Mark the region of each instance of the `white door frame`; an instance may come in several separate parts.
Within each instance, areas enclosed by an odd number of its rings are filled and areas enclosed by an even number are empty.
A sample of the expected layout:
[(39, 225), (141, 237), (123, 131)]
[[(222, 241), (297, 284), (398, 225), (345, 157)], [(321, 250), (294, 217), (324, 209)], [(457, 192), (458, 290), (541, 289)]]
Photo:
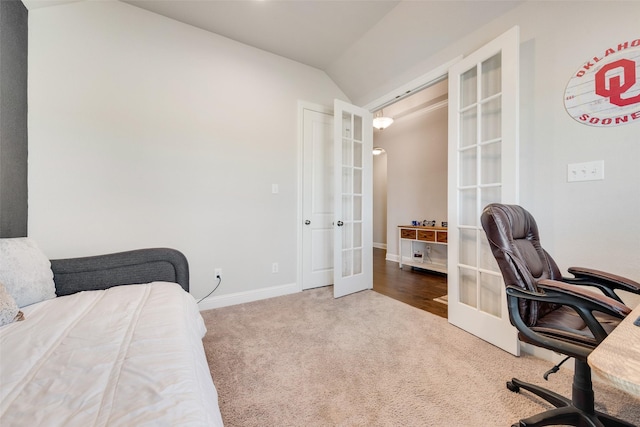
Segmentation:
[[(461, 60), (464, 56), (458, 55), (443, 64), (383, 95), (362, 107), (368, 111), (373, 112), (392, 104), (421, 90), (439, 82), (448, 77), (448, 72), (450, 67)], [(297, 231), (297, 281), (299, 290), (303, 291), (302, 270), (302, 250), (303, 246), (302, 242), (303, 226), (303, 173), (304, 169), (303, 156), (303, 110), (307, 109), (319, 112), (333, 115), (333, 108), (305, 101), (298, 101), (298, 166), (298, 207), (297, 220), (298, 224)]]
[(367, 104), (363, 108), (368, 110), (372, 113), (384, 107), (392, 104), (421, 90), (439, 82), (448, 76), (448, 71), (451, 66), (462, 59), (464, 55), (459, 55), (421, 76), (395, 89)]

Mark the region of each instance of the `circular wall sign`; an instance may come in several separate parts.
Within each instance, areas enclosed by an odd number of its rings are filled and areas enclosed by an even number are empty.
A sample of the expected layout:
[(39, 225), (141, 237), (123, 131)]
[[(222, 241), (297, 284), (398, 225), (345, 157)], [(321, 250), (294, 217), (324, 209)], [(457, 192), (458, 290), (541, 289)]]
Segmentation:
[(625, 41), (607, 49), (599, 55), (595, 56), (578, 69), (569, 81), (566, 87), (564, 101), (567, 112), (577, 121), (587, 125), (599, 127), (610, 127), (635, 122), (640, 122), (640, 38), (630, 41)]

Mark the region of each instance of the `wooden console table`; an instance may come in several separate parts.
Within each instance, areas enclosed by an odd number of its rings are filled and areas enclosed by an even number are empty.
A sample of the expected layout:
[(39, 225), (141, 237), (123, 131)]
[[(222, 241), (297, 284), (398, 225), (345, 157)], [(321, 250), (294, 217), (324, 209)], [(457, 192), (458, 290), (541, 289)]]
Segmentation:
[(640, 327), (633, 324), (640, 316), (640, 305), (638, 305), (591, 353), (588, 357), (587, 361), (593, 371), (616, 387), (640, 398)]
[[(446, 256), (443, 263), (428, 262), (426, 258), (428, 253), (426, 249), (430, 244), (441, 245), (447, 245), (448, 237), (447, 227), (434, 227), (420, 226), (400, 225), (398, 228), (398, 239), (399, 267), (402, 268), (404, 264), (414, 267), (443, 273), (447, 273)], [(402, 241), (411, 241), (411, 252), (408, 258), (403, 258)], [(422, 248), (421, 252), (422, 257), (413, 257), (417, 251), (417, 247)]]

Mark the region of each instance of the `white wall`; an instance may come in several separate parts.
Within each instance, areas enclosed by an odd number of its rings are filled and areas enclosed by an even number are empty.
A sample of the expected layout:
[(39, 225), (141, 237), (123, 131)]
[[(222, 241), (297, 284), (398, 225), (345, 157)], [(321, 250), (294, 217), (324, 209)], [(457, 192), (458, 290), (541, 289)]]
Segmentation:
[[(572, 265), (589, 266), (615, 272), (640, 281), (640, 121), (615, 128), (594, 128), (578, 123), (565, 112), (563, 101), (564, 90), (569, 79), (585, 62), (622, 42), (638, 39), (638, 17), (640, 13), (640, 2), (588, 1), (572, 2), (526, 2), (485, 27), (456, 42), (437, 54), (423, 59), (421, 63), (406, 72), (396, 87), (432, 70), (447, 59), (462, 54), (466, 55), (515, 25), (519, 25), (521, 32), (521, 61), (520, 84), (521, 98), (520, 125), (521, 203), (536, 216), (542, 237), (542, 242), (563, 270)], [(605, 160), (605, 181), (566, 183), (567, 164), (593, 160)], [(364, 104), (378, 98), (377, 90), (357, 101)]]
[[(29, 232), (51, 257), (72, 256), (157, 245), (180, 248), (191, 261), (193, 294), (202, 297), (211, 287), (214, 267), (223, 267), (224, 282), (217, 295), (295, 283), (297, 187), (297, 99), (330, 106), (333, 97), (345, 98), (341, 91), (321, 72), (118, 2), (82, 2), (30, 11), (29, 74)], [(497, 20), (406, 70), (396, 70), (398, 77), (355, 101), (361, 106), (458, 55), (471, 52), (516, 24), (521, 26), (521, 202), (537, 216), (544, 244), (563, 268), (573, 265), (589, 265), (640, 279), (640, 143), (640, 122), (605, 130), (580, 125), (565, 113), (562, 101), (565, 84), (578, 68), (591, 57), (620, 41), (636, 39), (640, 2), (526, 2)], [(604, 159), (605, 181), (566, 184), (566, 163)], [(280, 274), (271, 274), (271, 262), (280, 262)], [(271, 195), (271, 183), (280, 185), (280, 194)]]
[[(325, 105), (346, 97), (323, 72), (119, 2), (80, 2), (33, 10), (29, 13), (29, 233), (51, 258), (80, 256), (145, 247), (166, 246), (182, 250), (190, 261), (192, 294), (200, 298), (213, 288), (215, 267), (223, 268), (223, 283), (214, 296), (282, 287), (289, 291), (299, 289), (296, 280), (298, 137), (298, 99)], [(272, 262), (279, 262), (279, 274), (271, 274)], [(279, 184), (279, 194), (272, 194), (273, 183)]]
[[(373, 246), (379, 248), (386, 249), (387, 241), (387, 160), (386, 151), (381, 154), (373, 157)], [(374, 147), (378, 146), (374, 142)], [(375, 139), (375, 131), (374, 132)]]

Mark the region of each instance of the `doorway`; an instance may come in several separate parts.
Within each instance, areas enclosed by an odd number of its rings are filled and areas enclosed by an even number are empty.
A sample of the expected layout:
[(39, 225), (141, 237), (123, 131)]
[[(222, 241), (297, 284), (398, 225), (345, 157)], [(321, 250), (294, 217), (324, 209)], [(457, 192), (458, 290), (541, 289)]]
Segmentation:
[[(447, 282), (446, 277), (447, 245), (435, 242), (431, 243), (398, 241), (398, 226), (411, 225), (412, 221), (433, 222), (440, 227), (447, 219), (448, 91), (448, 82), (445, 78), (382, 109), (383, 116), (393, 118), (394, 122), (384, 130), (374, 130), (374, 146), (381, 149), (381, 154), (374, 156), (373, 168), (374, 202), (374, 290), (386, 295), (443, 317), (447, 317)], [(400, 270), (398, 264), (401, 257), (405, 262), (413, 256), (412, 251), (420, 256), (417, 268), (406, 265)]]
[(373, 247), (373, 290), (394, 299), (444, 318), (448, 318), (448, 305), (442, 301), (441, 297), (447, 293), (447, 275), (431, 273), (425, 270), (415, 269), (406, 266), (400, 269), (397, 263), (386, 259), (386, 250)]

